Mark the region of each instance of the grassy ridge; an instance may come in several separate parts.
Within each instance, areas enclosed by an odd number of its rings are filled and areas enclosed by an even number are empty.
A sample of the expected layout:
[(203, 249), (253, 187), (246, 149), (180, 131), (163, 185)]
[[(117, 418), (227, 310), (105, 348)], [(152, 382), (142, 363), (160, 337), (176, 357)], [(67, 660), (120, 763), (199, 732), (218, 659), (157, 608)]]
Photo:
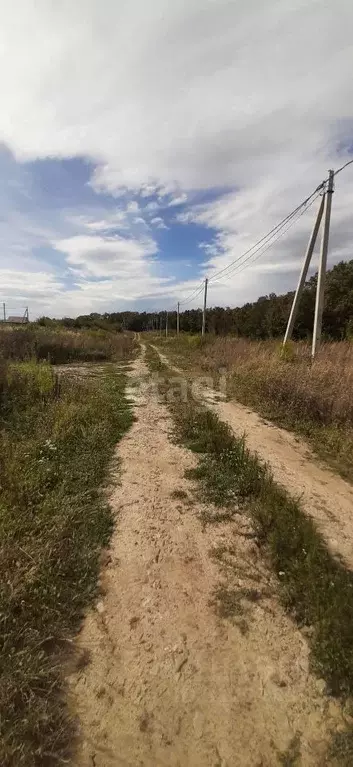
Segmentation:
[(229, 518), (243, 509), (250, 513), (259, 545), (263, 546), (279, 581), (279, 592), (283, 604), (301, 626), (308, 626), (313, 669), (326, 681), (329, 692), (337, 695), (348, 696), (353, 695), (353, 575), (331, 555), (313, 520), (305, 515), (299, 502), (274, 482), (271, 472), (257, 457), (249, 452), (243, 439), (237, 438), (226, 424), (220, 421), (216, 415), (193, 400), (190, 391), (187, 399), (178, 395), (174, 372), (170, 374), (174, 382), (171, 386), (168, 381), (168, 371), (156, 358), (156, 353), (150, 348), (148, 355), (150, 367), (163, 373), (159, 390), (167, 395), (172, 387), (173, 397), (165, 396), (174, 419), (177, 439), (199, 455), (198, 466), (190, 474), (198, 480), (202, 496), (220, 508), (220, 513), (214, 515), (214, 522)]
[(132, 417), (124, 396), (124, 378), (108, 370), (100, 378), (77, 381), (62, 378), (59, 385), (49, 364), (32, 362), (3, 366), (0, 381), (1, 406), (0, 459), (0, 577), (2, 585), (0, 597), (0, 764), (4, 767), (60, 764), (68, 756), (72, 731), (65, 704), (62, 665), (70, 647), (70, 638), (80, 625), (84, 609), (95, 594), (101, 547), (108, 542), (114, 522), (101, 490), (115, 444), (131, 423)]
[(290, 428), (309, 439), (317, 453), (345, 477), (353, 479), (353, 344), (349, 342), (323, 344), (315, 361), (311, 365), (310, 348), (304, 343), (290, 344), (284, 352), (278, 342), (253, 341), (228, 337), (208, 337), (202, 344), (200, 337), (183, 334), (178, 338), (172, 336), (167, 342), (157, 339), (179, 365), (199, 374), (212, 376), (216, 386), (220, 371), (227, 375), (227, 395), (254, 408), (263, 415), (282, 426)]

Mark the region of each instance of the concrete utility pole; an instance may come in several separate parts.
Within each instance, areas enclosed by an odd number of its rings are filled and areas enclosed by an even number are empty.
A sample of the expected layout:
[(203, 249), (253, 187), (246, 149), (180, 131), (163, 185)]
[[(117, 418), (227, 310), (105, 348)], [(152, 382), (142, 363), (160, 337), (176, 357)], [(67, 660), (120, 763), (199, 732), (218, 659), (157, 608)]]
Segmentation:
[(283, 345), (285, 345), (291, 338), (298, 310), (300, 300), (303, 290), (309, 266), (311, 260), (315, 245), (324, 209), (324, 195), (321, 199), (320, 207), (317, 216), (309, 241), (305, 257), (298, 284), (292, 306), (284, 338)]
[(323, 309), (324, 307), (324, 298), (325, 282), (328, 248), (332, 200), (332, 196), (334, 189), (334, 171), (330, 169), (328, 184), (324, 197), (324, 221), (320, 257), (315, 307), (314, 326), (312, 344), (312, 358), (314, 358), (320, 343), (321, 337)]
[(180, 320), (179, 311), (180, 305), (178, 301), (177, 306), (177, 335), (179, 335), (180, 327)]
[(202, 324), (202, 336), (206, 335), (205, 334), (206, 320), (206, 314), (207, 296), (208, 278), (205, 278), (204, 289), (204, 301), (203, 305)]
[(165, 335), (167, 339), (168, 333), (168, 312), (166, 312), (166, 318), (165, 331)]

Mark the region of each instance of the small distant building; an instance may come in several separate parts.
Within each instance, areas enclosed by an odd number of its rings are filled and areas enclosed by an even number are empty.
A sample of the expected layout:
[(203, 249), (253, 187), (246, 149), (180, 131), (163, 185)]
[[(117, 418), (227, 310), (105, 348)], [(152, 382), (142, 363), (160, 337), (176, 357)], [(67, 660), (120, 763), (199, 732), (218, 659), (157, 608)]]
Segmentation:
[(22, 315), (14, 315), (6, 316), (6, 306), (3, 302), (3, 318), (0, 322), (13, 325), (24, 325), (29, 323), (29, 312), (27, 307)]
[(27, 315), (22, 315), (24, 316), (9, 316), (6, 320), (7, 323), (14, 324), (26, 324), (30, 321)]

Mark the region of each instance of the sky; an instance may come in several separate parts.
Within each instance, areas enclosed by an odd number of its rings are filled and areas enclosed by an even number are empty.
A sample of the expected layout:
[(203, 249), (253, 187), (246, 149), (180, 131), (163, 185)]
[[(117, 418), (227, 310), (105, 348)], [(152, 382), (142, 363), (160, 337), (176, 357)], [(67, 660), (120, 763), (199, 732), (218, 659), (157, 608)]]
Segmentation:
[[(21, 314), (28, 305), (31, 319), (43, 315), (57, 317), (109, 311), (174, 309), (178, 300), (186, 309), (200, 305), (202, 297), (195, 289), (209, 277), (208, 305), (238, 306), (272, 292), (279, 293), (294, 289), (320, 198), (266, 252), (246, 261), (242, 254), (308, 196), (327, 175), (353, 157), (353, 6), (350, 0), (214, 0), (75, 0), (19, 0), (2, 5), (0, 32), (0, 301), (6, 303), (7, 313)], [(353, 257), (353, 164), (337, 176), (333, 203), (328, 265)], [(236, 259), (236, 268), (216, 278), (217, 272)], [(311, 270), (317, 267), (318, 245)]]

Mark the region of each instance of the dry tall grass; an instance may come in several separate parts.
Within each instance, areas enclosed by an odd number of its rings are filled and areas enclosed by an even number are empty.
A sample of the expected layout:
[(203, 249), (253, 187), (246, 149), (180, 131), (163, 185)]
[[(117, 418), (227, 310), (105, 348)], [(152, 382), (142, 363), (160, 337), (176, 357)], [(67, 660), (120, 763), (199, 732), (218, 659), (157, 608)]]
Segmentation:
[(244, 395), (248, 389), (252, 397), (269, 400), (277, 409), (290, 408), (298, 421), (306, 418), (325, 425), (353, 424), (353, 345), (349, 342), (323, 344), (315, 361), (311, 362), (309, 346), (303, 343), (293, 344), (283, 351), (279, 344), (271, 342), (253, 342), (242, 339), (225, 338), (205, 346), (199, 353), (203, 358), (201, 365), (204, 370), (216, 372), (221, 367), (225, 368), (232, 376), (231, 386), (234, 394), (239, 386)]
[(343, 475), (353, 477), (353, 346), (352, 342), (326, 343), (321, 346), (317, 357), (312, 364), (309, 344), (303, 343), (291, 343), (284, 351), (278, 341), (253, 341), (228, 337), (207, 339), (202, 345), (195, 339), (180, 336), (180, 340), (170, 340), (167, 346), (177, 354), (179, 363), (184, 360), (187, 365), (217, 378), (221, 369), (228, 373), (228, 394), (246, 404), (254, 407), (264, 415), (309, 437), (320, 454), (329, 459)]
[(54, 330), (34, 325), (24, 328), (9, 328), (5, 326), (0, 329), (0, 358), (7, 359), (26, 360), (32, 358), (39, 360), (48, 360), (54, 364), (59, 364), (77, 361), (99, 361), (121, 359), (130, 356), (132, 347), (132, 337), (121, 333), (109, 333), (105, 331), (97, 330), (88, 331)]

